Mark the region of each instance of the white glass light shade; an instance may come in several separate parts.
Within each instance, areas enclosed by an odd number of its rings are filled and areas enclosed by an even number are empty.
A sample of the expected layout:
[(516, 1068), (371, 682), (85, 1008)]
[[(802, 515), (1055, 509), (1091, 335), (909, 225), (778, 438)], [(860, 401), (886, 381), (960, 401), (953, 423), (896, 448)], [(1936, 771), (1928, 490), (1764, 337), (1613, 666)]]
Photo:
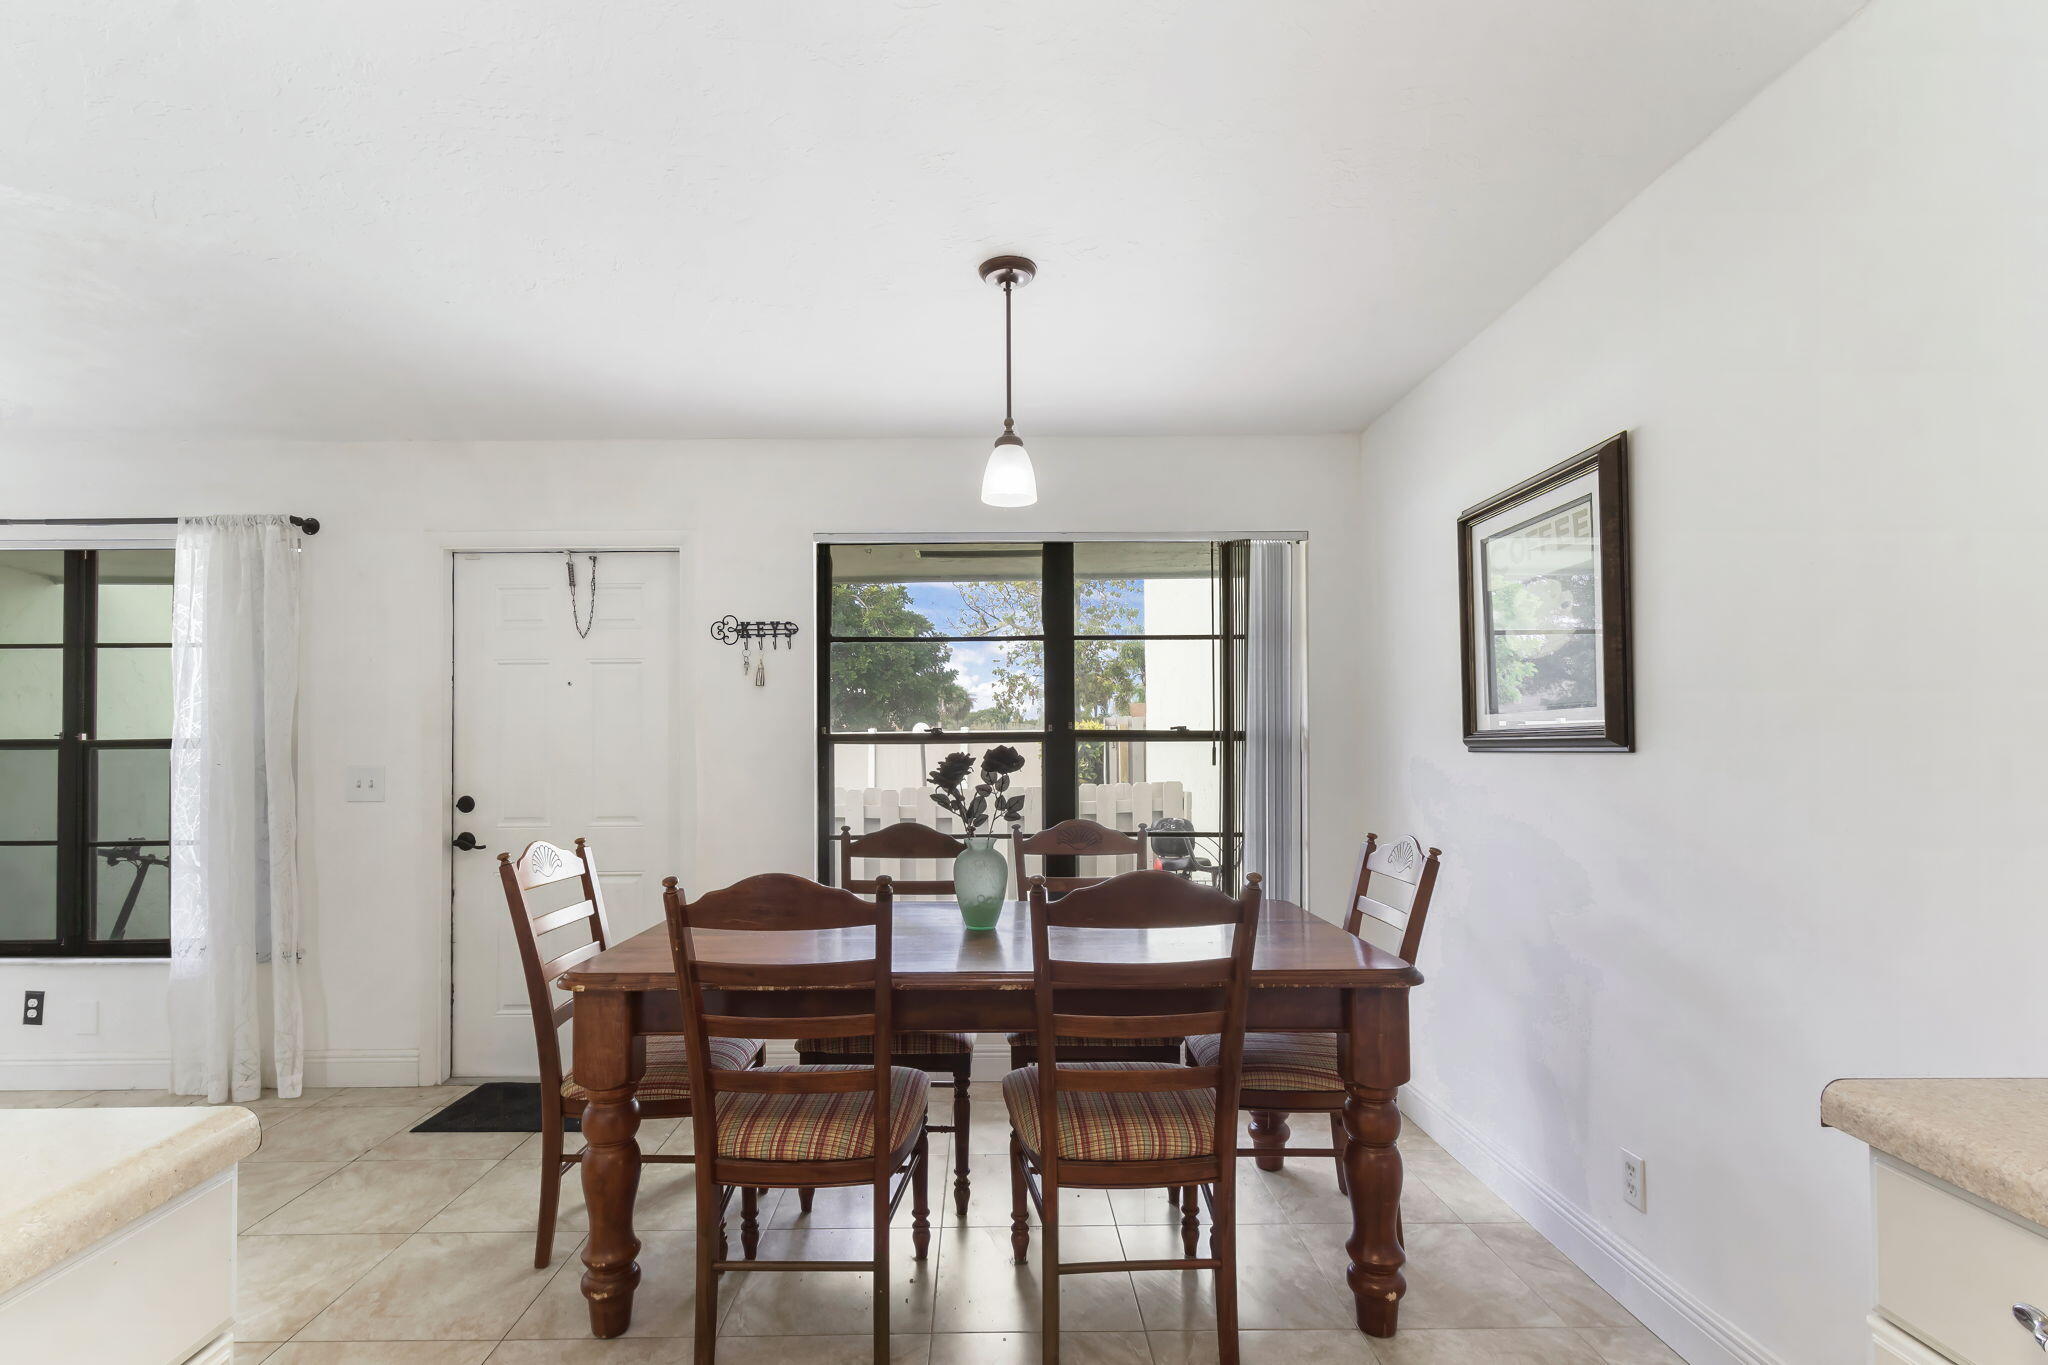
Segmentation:
[(1000, 507), (1022, 507), (1034, 504), (1037, 499), (1035, 473), (1025, 446), (1015, 435), (1007, 433), (997, 440), (986, 464), (981, 490), (981, 500), (988, 505)]

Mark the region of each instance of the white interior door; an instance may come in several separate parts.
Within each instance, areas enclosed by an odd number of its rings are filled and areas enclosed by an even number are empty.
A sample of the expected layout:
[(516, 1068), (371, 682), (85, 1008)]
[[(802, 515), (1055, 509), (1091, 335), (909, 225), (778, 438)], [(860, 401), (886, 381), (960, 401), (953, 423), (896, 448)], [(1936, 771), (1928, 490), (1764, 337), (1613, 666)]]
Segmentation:
[[(596, 853), (613, 936), (621, 939), (661, 921), (660, 879), (679, 871), (672, 742), (678, 555), (652, 552), (598, 553), (594, 609), (587, 552), (574, 556), (578, 588), (573, 606), (562, 552), (456, 554), (452, 831), (470, 834), (482, 847), (453, 853), (453, 1073), (465, 1077), (533, 1077), (537, 1069), (530, 1011), (496, 858), (540, 838), (567, 848), (581, 835)], [(574, 946), (572, 929), (544, 940), (542, 951), (556, 955)], [(468, 813), (458, 807), (465, 795), (475, 803)], [(572, 611), (589, 630), (580, 637)]]

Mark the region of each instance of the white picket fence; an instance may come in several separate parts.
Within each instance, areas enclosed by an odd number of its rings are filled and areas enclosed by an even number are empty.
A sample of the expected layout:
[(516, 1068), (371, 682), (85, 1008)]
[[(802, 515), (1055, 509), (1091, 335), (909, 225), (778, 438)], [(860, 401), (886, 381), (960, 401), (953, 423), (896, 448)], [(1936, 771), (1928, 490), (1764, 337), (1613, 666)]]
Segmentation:
[[(848, 828), (857, 836), (903, 821), (913, 821), (959, 838), (961, 831), (959, 819), (932, 802), (925, 787), (835, 788), (833, 830)], [(1180, 782), (1083, 784), (1078, 788), (1078, 815), (1114, 829), (1133, 831), (1140, 825), (1152, 826), (1165, 817), (1188, 818), (1188, 797)], [(930, 860), (855, 859), (853, 875), (863, 878), (885, 875), (904, 880), (949, 878), (950, 868)], [(1135, 869), (1135, 856), (1080, 859), (1079, 875), (1108, 876)], [(1023, 830), (1028, 834), (1044, 828), (1042, 787), (1024, 787)], [(1036, 869), (1035, 857), (1027, 871)]]

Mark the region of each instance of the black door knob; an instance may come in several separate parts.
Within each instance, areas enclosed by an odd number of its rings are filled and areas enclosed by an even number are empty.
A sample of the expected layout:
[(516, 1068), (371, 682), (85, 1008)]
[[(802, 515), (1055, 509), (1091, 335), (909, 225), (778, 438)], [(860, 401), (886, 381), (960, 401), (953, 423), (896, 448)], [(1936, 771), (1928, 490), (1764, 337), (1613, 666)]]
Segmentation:
[(476, 803), (473, 797), (468, 795), (463, 795), (456, 800), (455, 807), (459, 812), (466, 813), (472, 812), (475, 808)]
[(465, 851), (481, 849), (486, 846), (476, 840), (475, 836), (466, 830), (456, 836), (453, 842), (455, 848)]

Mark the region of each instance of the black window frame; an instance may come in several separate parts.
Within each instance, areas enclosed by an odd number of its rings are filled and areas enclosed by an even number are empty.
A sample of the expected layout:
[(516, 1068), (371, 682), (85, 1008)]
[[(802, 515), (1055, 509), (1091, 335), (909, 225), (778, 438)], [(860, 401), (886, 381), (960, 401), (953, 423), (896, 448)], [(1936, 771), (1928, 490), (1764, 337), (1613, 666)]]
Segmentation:
[[(1041, 633), (1016, 636), (841, 636), (832, 631), (833, 550), (840, 548), (923, 543), (907, 538), (823, 541), (816, 545), (818, 880), (836, 883), (838, 867), (834, 822), (834, 746), (842, 743), (929, 744), (949, 731), (834, 731), (831, 724), (833, 646), (840, 644), (931, 643), (1005, 639), (1042, 641), (1044, 711), (1039, 728), (958, 732), (968, 745), (1039, 744), (1045, 824), (1079, 816), (1079, 746), (1090, 743), (1209, 742), (1219, 746), (1220, 830), (1174, 831), (1179, 836), (1217, 841), (1220, 886), (1236, 892), (1241, 871), (1243, 798), (1238, 779), (1245, 733), (1242, 706), (1245, 661), (1244, 588), (1250, 542), (1167, 538), (1183, 544), (1207, 544), (1216, 549), (1216, 630), (1212, 633), (1080, 634), (1076, 630), (1075, 540), (1016, 539), (991, 536), (973, 543), (1036, 548), (1041, 556)], [(1143, 641), (1150, 639), (1214, 640), (1216, 647), (1218, 725), (1214, 728), (1084, 730), (1076, 724), (1075, 671), (1079, 640)], [(1077, 875), (1078, 857), (1047, 857), (1047, 876)], [(1085, 543), (1133, 543), (1147, 538), (1104, 536)]]
[[(0, 739), (0, 750), (57, 752), (57, 836), (55, 840), (0, 840), (0, 847), (56, 847), (56, 936), (51, 939), (0, 939), (0, 958), (169, 958), (170, 939), (93, 939), (94, 864), (102, 849), (159, 849), (169, 859), (168, 829), (165, 839), (97, 841), (94, 826), (94, 788), (98, 754), (104, 751), (170, 749), (172, 738), (102, 740), (97, 737), (98, 663), (100, 649), (170, 649), (169, 629), (163, 642), (104, 642), (98, 640), (99, 550), (27, 544), (11, 548), (64, 553), (61, 733), (48, 739)], [(0, 644), (0, 649), (50, 649), (50, 642)], [(166, 549), (170, 546), (124, 546), (120, 549)]]

